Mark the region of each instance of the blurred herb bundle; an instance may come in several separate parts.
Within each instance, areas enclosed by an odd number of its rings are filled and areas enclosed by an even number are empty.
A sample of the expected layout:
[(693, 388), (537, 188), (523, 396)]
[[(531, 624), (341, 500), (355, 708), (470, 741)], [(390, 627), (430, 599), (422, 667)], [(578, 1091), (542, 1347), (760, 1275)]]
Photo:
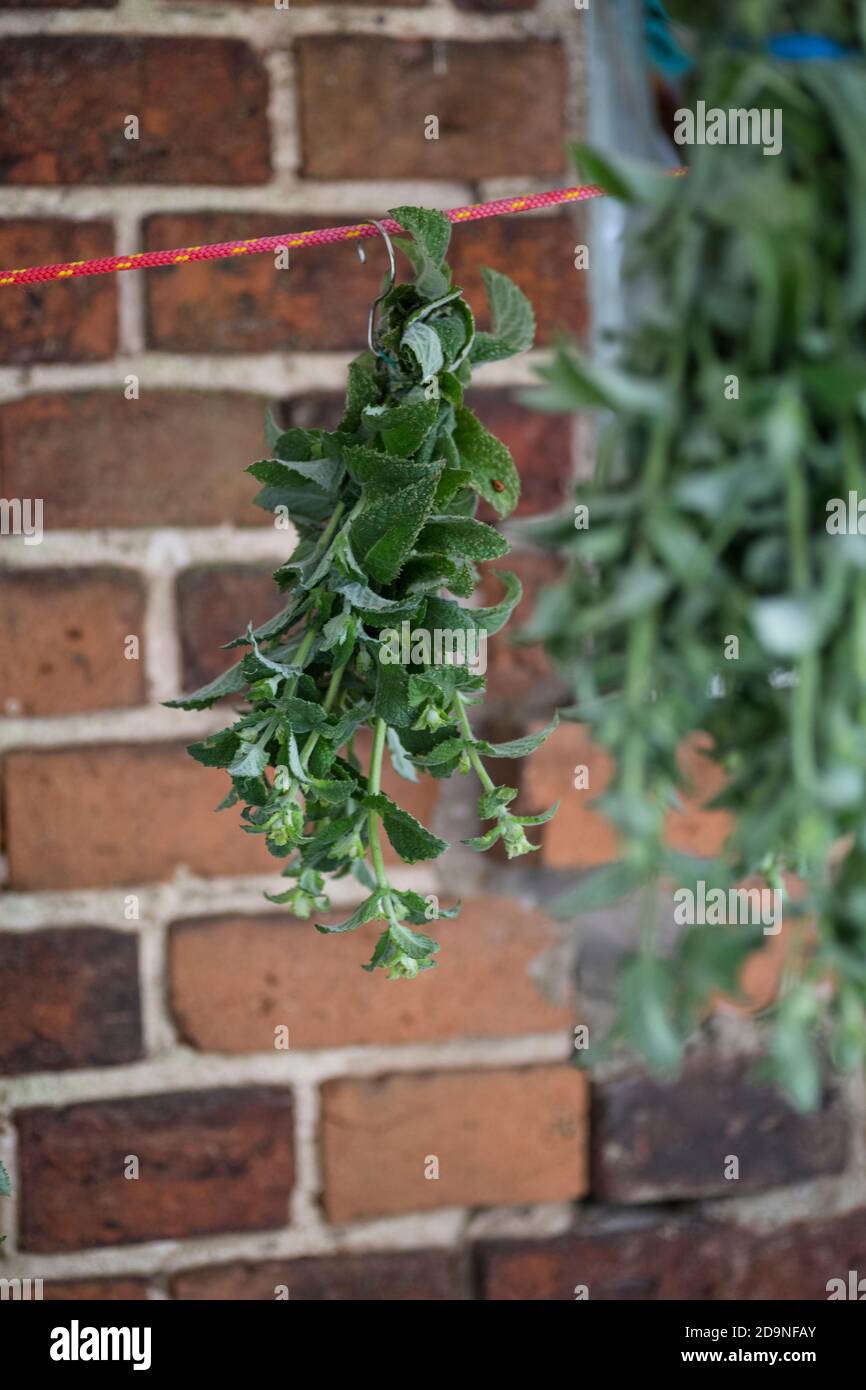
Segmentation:
[[(795, 1104), (805, 1110), (819, 1101), (824, 1046), (839, 1067), (862, 1067), (866, 1047), (866, 518), (850, 514), (849, 495), (866, 499), (866, 68), (861, 51), (840, 61), (780, 61), (769, 54), (770, 40), (805, 24), (802, 7), (776, 0), (739, 0), (730, 4), (668, 6), (683, 22), (704, 24), (683, 107), (782, 110), (783, 149), (770, 157), (757, 145), (694, 145), (687, 150), (689, 177), (673, 180), (656, 169), (577, 151), (581, 173), (647, 212), (631, 247), (633, 271), (655, 287), (654, 303), (624, 336), (608, 366), (562, 348), (527, 401), (548, 411), (601, 408), (614, 413), (601, 434), (595, 480), (578, 492), (578, 509), (532, 526), (532, 538), (571, 557), (565, 583), (545, 596), (527, 635), (543, 639), (574, 685), (576, 700), (568, 716), (586, 723), (615, 759), (615, 777), (597, 804), (620, 833), (620, 861), (586, 876), (558, 905), (564, 916), (638, 892), (641, 905), (641, 943), (621, 969), (616, 1030), (661, 1071), (676, 1071), (687, 1039), (714, 992), (734, 993), (744, 960), (763, 940), (760, 927), (691, 926), (664, 961), (655, 946), (660, 885), (730, 887), (757, 873), (775, 889), (796, 876), (802, 896), (785, 900), (785, 916), (800, 919), (786, 934), (785, 966), (769, 1042), (768, 1068)], [(736, 824), (720, 857), (704, 862), (673, 851), (664, 844), (664, 818), (686, 789), (676, 753), (700, 732), (712, 738), (708, 755), (725, 771), (726, 787), (712, 804), (730, 810)], [(855, 51), (866, 39), (866, 5), (826, 0), (809, 8), (808, 27)]]
[[(241, 803), (245, 833), (262, 837), (294, 886), (270, 898), (303, 918), (329, 909), (325, 878), (353, 874), (369, 895), (339, 926), (316, 924), (323, 933), (344, 933), (377, 919), (385, 925), (367, 969), (384, 968), (391, 978), (411, 978), (433, 965), (438, 943), (417, 928), (458, 914), (459, 906), (441, 911), (437, 899), (391, 885), (382, 855), (380, 825), (400, 859), (410, 864), (439, 856), (449, 846), (381, 790), (385, 750), (396, 773), (414, 783), (419, 771), (438, 778), (474, 771), (481, 785), (477, 815), (489, 828), (469, 845), (483, 851), (501, 838), (511, 858), (534, 849), (524, 830), (554, 813), (520, 818), (508, 809), (517, 789), (495, 785), (481, 758), (520, 758), (538, 746), (550, 731), (497, 745), (473, 737), (467, 712), (485, 690), (478, 659), (488, 637), (505, 626), (522, 592), (516, 575), (500, 573), (505, 595), (494, 607), (464, 607), (479, 582), (477, 563), (499, 558), (510, 548), (496, 529), (474, 517), (482, 497), (503, 518), (518, 503), (519, 478), (508, 448), (486, 430), (462, 399), (473, 368), (529, 349), (534, 339), (534, 312), (518, 287), (496, 270), (484, 270), (493, 332), (481, 332), (445, 261), (451, 225), (442, 213), (402, 206), (391, 213), (413, 239), (397, 241), (415, 269), (414, 283), (393, 285), (383, 294), (376, 340), (350, 366), (345, 414), (337, 430), (268, 428), (269, 457), (247, 469), (264, 487), (255, 500), (263, 509), (288, 516), (300, 535), (299, 545), (274, 576), (287, 601), (277, 616), (227, 645), (246, 648), (243, 657), (223, 675), (173, 707), (203, 710), (227, 696), (241, 697), (248, 707), (232, 725), (188, 749), (201, 763), (226, 769), (233, 784), (220, 809)], [(363, 772), (355, 740), (364, 727), (373, 735), (369, 769)]]

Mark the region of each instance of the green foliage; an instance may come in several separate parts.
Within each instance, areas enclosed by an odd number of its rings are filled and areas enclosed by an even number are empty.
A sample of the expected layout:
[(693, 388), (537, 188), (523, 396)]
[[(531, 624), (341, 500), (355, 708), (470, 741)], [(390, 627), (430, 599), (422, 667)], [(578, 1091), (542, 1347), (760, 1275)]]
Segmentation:
[[(547, 817), (514, 817), (507, 808), (512, 789), (494, 787), (481, 758), (521, 758), (546, 735), (495, 746), (473, 736), (466, 709), (483, 695), (484, 679), (471, 670), (472, 646), (504, 627), (521, 595), (515, 575), (500, 573), (504, 597), (490, 608), (466, 608), (455, 600), (472, 597), (478, 581), (476, 563), (504, 556), (509, 547), (494, 528), (474, 518), (480, 498), (505, 517), (519, 500), (519, 479), (510, 455), (462, 402), (473, 363), (497, 360), (532, 346), (533, 311), (519, 289), (497, 271), (484, 271), (494, 331), (480, 335), (445, 262), (451, 226), (440, 212), (400, 207), (392, 213), (412, 238), (399, 241), (415, 268), (415, 283), (392, 286), (381, 302), (376, 355), (364, 351), (350, 366), (345, 414), (337, 430), (280, 429), (269, 417), (265, 436), (272, 456), (248, 468), (262, 488), (255, 501), (267, 510), (284, 506), (299, 531), (299, 545), (275, 576), (286, 602), (273, 619), (227, 644), (245, 649), (239, 661), (209, 686), (171, 704), (184, 709), (206, 709), (225, 696), (242, 697), (245, 706), (230, 726), (188, 748), (198, 762), (226, 769), (233, 785), (221, 807), (240, 804), (245, 833), (262, 836), (293, 886), (268, 898), (306, 919), (328, 909), (324, 878), (353, 874), (369, 894), (345, 922), (317, 930), (338, 935), (378, 919), (385, 926), (367, 969), (384, 968), (391, 978), (412, 978), (432, 966), (439, 944), (419, 929), (458, 911), (390, 885), (382, 856), (380, 826), (401, 860), (410, 864), (440, 856), (448, 846), (380, 789), (385, 750), (397, 774), (408, 780), (475, 770), (483, 789), (480, 813), (513, 856), (533, 850), (524, 830)], [(438, 652), (434, 638), (444, 632), (463, 639), (466, 662)], [(373, 733), (372, 753), (366, 775), (356, 754), (356, 737), (365, 727)], [(405, 623), (410, 649), (387, 661), (385, 649)]]
[[(783, 910), (795, 923), (769, 1047), (769, 1070), (798, 1107), (814, 1106), (819, 1096), (823, 1043), (839, 1066), (863, 1066), (866, 1043), (866, 534), (830, 534), (828, 504), (866, 489), (866, 62), (784, 63), (766, 56), (766, 39), (802, 24), (854, 48), (864, 39), (864, 8), (830, 1), (806, 11), (775, 0), (706, 6), (699, 61), (684, 106), (782, 109), (783, 150), (768, 158), (757, 145), (687, 147), (688, 178), (660, 180), (656, 171), (578, 153), (583, 170), (644, 210), (631, 261), (655, 296), (603, 365), (564, 348), (545, 372), (534, 403), (547, 410), (599, 407), (607, 411), (594, 483), (579, 490), (586, 527), (572, 510), (534, 526), (538, 542), (570, 556), (566, 581), (545, 596), (532, 625), (572, 679), (576, 703), (568, 715), (585, 722), (616, 759), (615, 778), (599, 805), (621, 834), (622, 861), (586, 878), (560, 905), (568, 915), (642, 889), (642, 945), (621, 976), (619, 1032), (662, 1070), (675, 1069), (686, 1039), (714, 991), (733, 992), (741, 964), (762, 938), (753, 928), (704, 926), (687, 933), (662, 965), (653, 948), (658, 885), (705, 878), (726, 888), (755, 873), (775, 888), (796, 874), (805, 890)], [(705, 731), (727, 784), (713, 805), (731, 811), (735, 826), (718, 861), (691, 864), (664, 844), (664, 818), (685, 788), (676, 750), (697, 731)], [(690, 23), (695, 6), (677, 6)]]

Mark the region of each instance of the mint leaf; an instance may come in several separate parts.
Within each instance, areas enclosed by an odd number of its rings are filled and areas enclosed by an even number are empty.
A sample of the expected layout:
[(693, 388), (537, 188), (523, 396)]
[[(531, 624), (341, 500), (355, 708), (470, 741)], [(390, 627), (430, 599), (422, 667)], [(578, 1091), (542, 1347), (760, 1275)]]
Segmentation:
[(491, 313), (492, 333), (477, 332), (469, 357), (473, 365), (501, 360), (529, 350), (533, 345), (535, 333), (535, 316), (530, 302), (516, 284), (507, 276), (493, 269), (485, 267), (481, 271)]
[(501, 517), (508, 515), (519, 501), (520, 489), (519, 477), (510, 453), (506, 446), (492, 435), (466, 407), (459, 407), (456, 412), (456, 426), (453, 437), (459, 456), (461, 465), (469, 473), (469, 485), (491, 505)]
[(448, 843), (430, 832), (408, 812), (398, 806), (384, 793), (364, 796), (363, 804), (366, 808), (377, 812), (381, 817), (387, 836), (395, 850), (406, 863), (415, 863), (424, 859), (435, 858), (448, 848)]

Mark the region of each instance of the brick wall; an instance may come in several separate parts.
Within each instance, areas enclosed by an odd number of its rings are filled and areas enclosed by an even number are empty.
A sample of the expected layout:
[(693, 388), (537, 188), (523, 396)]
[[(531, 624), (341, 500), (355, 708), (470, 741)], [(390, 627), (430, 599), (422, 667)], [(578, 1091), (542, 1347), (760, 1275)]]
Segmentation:
[[(4, 537), (0, 650), (4, 888), (0, 900), (0, 1149), (15, 1189), (0, 1211), (3, 1275), (42, 1278), (49, 1298), (291, 1298), (571, 1298), (580, 1284), (594, 1297), (823, 1297), (827, 1278), (866, 1265), (863, 1097), (829, 1090), (820, 1115), (802, 1120), (749, 1080), (750, 1028), (722, 1001), (715, 1049), (697, 1051), (678, 1085), (662, 1086), (619, 1062), (588, 1081), (572, 1067), (574, 1025), (602, 1014), (628, 916), (602, 913), (571, 931), (545, 916), (544, 899), (565, 877), (614, 855), (611, 831), (571, 784), (574, 765), (589, 764), (593, 793), (603, 786), (605, 763), (578, 728), (562, 729), (526, 772), (523, 805), (565, 801), (531, 869), (452, 851), (443, 868), (397, 869), (401, 882), (466, 900), (436, 970), (410, 986), (360, 974), (370, 931), (332, 942), (264, 904), (273, 864), (228, 814), (213, 816), (222, 778), (187, 759), (183, 744), (220, 726), (220, 713), (178, 714), (160, 703), (220, 670), (219, 644), (274, 608), (270, 572), (292, 546), (253, 506), (244, 466), (259, 454), (264, 402), (299, 424), (330, 421), (383, 268), (375, 243), (363, 267), (347, 246), (299, 253), (286, 273), (265, 257), (1, 292), (0, 326), (0, 496), (44, 499), (43, 544)], [(567, 180), (563, 141), (582, 121), (582, 15), (553, 0), (449, 0), (277, 9), (265, 2), (0, 0), (0, 264), (12, 266), (276, 232), (377, 215), (401, 201), (445, 206)], [(458, 280), (475, 291), (485, 261), (512, 273), (537, 304), (541, 344), (585, 329), (585, 289), (572, 257), (582, 226), (572, 211), (461, 227), (452, 244)], [(487, 367), (473, 403), (512, 447), (524, 477), (524, 513), (554, 507), (587, 461), (588, 424), (523, 413), (512, 398), (531, 364)], [(510, 649), (504, 635), (491, 643), (487, 729), (514, 732), (550, 712), (558, 684), (539, 651)], [(472, 832), (460, 787), (399, 785), (398, 797), (454, 839)], [(670, 822), (672, 840), (711, 850), (725, 826), (700, 804), (713, 788), (694, 749), (695, 799)], [(775, 941), (748, 968), (752, 1006), (773, 997), (781, 949)], [(513, 558), (531, 601), (557, 571), (549, 559), (523, 550)], [(722, 1176), (731, 1149), (742, 1159), (739, 1187)], [(421, 138), (429, 113), (440, 116), (440, 140)], [(127, 115), (140, 118), (139, 141), (122, 137)], [(571, 987), (579, 939), (583, 998)]]

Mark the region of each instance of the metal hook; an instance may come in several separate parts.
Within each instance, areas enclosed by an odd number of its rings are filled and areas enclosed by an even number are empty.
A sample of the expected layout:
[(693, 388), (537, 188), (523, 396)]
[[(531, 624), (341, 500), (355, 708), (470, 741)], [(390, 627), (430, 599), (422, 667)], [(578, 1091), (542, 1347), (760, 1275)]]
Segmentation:
[[(393, 245), (389, 235), (380, 221), (371, 218), (371, 225), (375, 226), (385, 244), (389, 260), (389, 281), (386, 287), (382, 292), (373, 302), (370, 309), (368, 321), (368, 347), (372, 353), (392, 366), (396, 365), (392, 358), (386, 353), (379, 349), (374, 340), (375, 317), (377, 308), (394, 286), (396, 279), (396, 264)], [(357, 250), (362, 263), (366, 260), (363, 249), (359, 244)]]

